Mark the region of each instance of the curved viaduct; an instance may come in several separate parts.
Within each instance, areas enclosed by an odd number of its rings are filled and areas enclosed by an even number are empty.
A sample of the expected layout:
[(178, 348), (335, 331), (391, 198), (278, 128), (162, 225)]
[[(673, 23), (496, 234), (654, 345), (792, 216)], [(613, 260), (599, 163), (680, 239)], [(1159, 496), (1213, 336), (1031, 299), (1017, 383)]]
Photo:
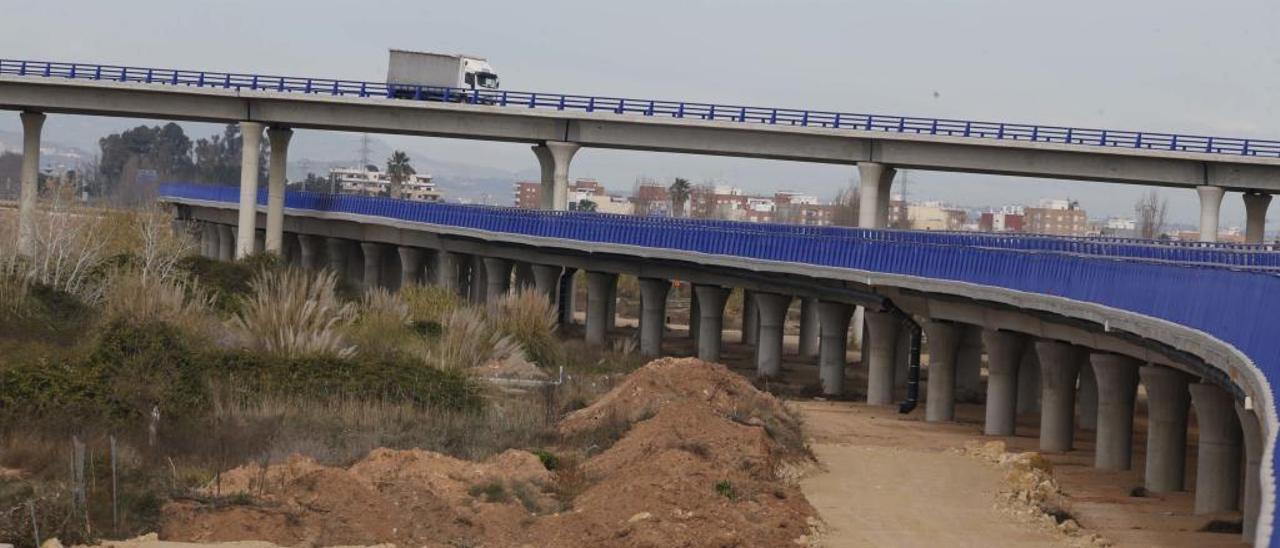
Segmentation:
[[(1270, 193), (1280, 189), (1280, 141), (537, 93), (450, 90), (458, 104), (394, 99), (382, 83), (66, 63), (0, 60), (0, 109), (21, 110), (25, 136), (18, 248), (30, 243), (41, 131), (46, 112), (239, 123), (244, 137), (240, 188), (168, 185), (163, 198), (178, 205), (180, 219), (196, 223), (204, 254), (231, 260), (264, 248), (311, 268), (327, 266), (370, 284), (429, 280), (489, 299), (519, 284), (535, 287), (566, 308), (564, 286), (581, 270), (588, 279), (586, 338), (602, 344), (612, 323), (617, 274), (633, 274), (641, 279), (640, 351), (661, 352), (664, 308), (672, 279), (693, 282), (697, 312), (692, 321), (700, 358), (719, 358), (723, 304), (732, 287), (751, 291), (745, 337), (755, 345), (758, 375), (776, 375), (782, 350), (782, 316), (793, 299), (802, 299), (801, 352), (817, 359), (822, 391), (835, 396), (845, 391), (848, 334), (859, 309), (866, 322), (867, 401), (888, 405), (905, 376), (903, 340), (923, 330), (930, 356), (925, 404), (928, 421), (951, 421), (957, 392), (976, 390), (982, 354), (987, 362), (985, 433), (1011, 435), (1017, 408), (1039, 394), (1042, 450), (1069, 451), (1079, 429), (1096, 429), (1095, 467), (1112, 470), (1143, 466), (1149, 491), (1194, 490), (1196, 513), (1242, 510), (1246, 536), (1257, 545), (1280, 544), (1275, 522), (1277, 414), (1271, 380), (1280, 374), (1280, 335), (1268, 315), (1280, 307), (1279, 257), (1266, 247), (917, 233), (884, 231), (894, 170), (901, 167), (1195, 188), (1201, 200), (1201, 240), (1216, 240), (1220, 203), (1226, 191), (1244, 191), (1249, 242), (1261, 242)], [(384, 199), (285, 193), (285, 172), (291, 128), (376, 132), (530, 143), (541, 166), (545, 210), (565, 209), (570, 160), (582, 146), (737, 156), (857, 165), (861, 178), (860, 229), (795, 227), (396, 202)], [(1148, 393), (1147, 462), (1132, 463), (1134, 404), (1139, 383)], [(1188, 416), (1194, 409), (1199, 427), (1195, 486), (1185, 484)], [(258, 192), (258, 149), (265, 127), (272, 151), (266, 192)], [(1030, 362), (1038, 363), (1039, 386), (1027, 381)]]

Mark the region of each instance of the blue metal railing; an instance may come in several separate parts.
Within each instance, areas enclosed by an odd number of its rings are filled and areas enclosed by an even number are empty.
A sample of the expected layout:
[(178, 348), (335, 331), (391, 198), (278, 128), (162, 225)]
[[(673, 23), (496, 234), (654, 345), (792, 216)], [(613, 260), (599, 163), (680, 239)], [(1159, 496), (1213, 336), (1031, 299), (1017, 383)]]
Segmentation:
[(1088, 146), (1280, 158), (1280, 141), (1024, 124), (821, 111), (675, 101), (514, 91), (415, 86), (392, 86), (379, 82), (282, 76), (41, 61), (0, 59), (0, 74), (24, 76), (128, 82), (225, 89), (413, 100), (429, 100), (509, 107), (534, 108), (775, 125), (1051, 143)]
[[(961, 282), (1089, 302), (1171, 322), (1209, 334), (1241, 351), (1260, 369), (1271, 387), (1280, 381), (1280, 333), (1273, 316), (1280, 307), (1280, 277), (1268, 271), (1236, 267), (1230, 263), (1208, 264), (1197, 254), (1193, 265), (1142, 256), (1152, 248), (1211, 253), (1208, 257), (1222, 259), (1222, 254), (1273, 255), (1277, 253), (1216, 247), (1195, 248), (1103, 242), (1096, 247), (1053, 249), (1051, 243), (1072, 240), (1035, 237), (971, 239), (965, 235), (848, 229), (829, 233), (807, 227), (783, 229), (781, 225), (620, 216), (594, 213), (537, 211), (506, 208), (420, 203), (370, 197), (292, 192), (286, 194), (285, 206), (292, 209), (339, 212), (438, 225), (577, 241), (619, 244), (841, 268)], [(166, 184), (159, 190), (164, 197), (235, 204), (239, 198), (237, 187)], [(1273, 451), (1272, 470), (1280, 469), (1280, 451)], [(1280, 542), (1280, 531), (1273, 530), (1272, 543)], [(259, 203), (265, 203), (265, 193), (259, 194)]]

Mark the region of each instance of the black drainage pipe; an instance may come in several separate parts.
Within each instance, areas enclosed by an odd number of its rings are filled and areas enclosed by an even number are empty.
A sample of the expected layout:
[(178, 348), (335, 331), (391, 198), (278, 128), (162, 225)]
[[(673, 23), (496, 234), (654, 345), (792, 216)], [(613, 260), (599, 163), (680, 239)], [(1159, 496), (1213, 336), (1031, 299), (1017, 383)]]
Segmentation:
[(895, 307), (894, 312), (901, 319), (903, 326), (909, 330), (910, 342), (906, 399), (899, 406), (899, 414), (909, 414), (918, 406), (919, 396), (920, 368), (920, 359), (922, 334), (920, 326), (908, 315)]

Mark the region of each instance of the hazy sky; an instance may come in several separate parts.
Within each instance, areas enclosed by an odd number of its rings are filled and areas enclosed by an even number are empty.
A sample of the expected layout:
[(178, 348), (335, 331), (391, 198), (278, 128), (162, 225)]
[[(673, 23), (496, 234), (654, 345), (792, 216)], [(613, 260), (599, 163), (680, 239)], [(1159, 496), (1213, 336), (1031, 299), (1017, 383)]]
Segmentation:
[[(113, 1), (0, 0), (6, 23), (0, 34), (0, 57), (26, 58), (378, 80), (385, 77), (387, 47), (481, 54), (490, 59), (506, 88), (914, 115), (1269, 138), (1280, 138), (1280, 5), (1275, 0), (1171, 1), (890, 0), (875, 2), (722, 0), (454, 2), (416, 1)], [(829, 197), (856, 175), (852, 167), (586, 149), (576, 158), (571, 175), (597, 177), (615, 189), (627, 189), (639, 175), (722, 180), (751, 190), (798, 189)], [(1128, 213), (1141, 187), (917, 172), (910, 174), (912, 197), (938, 199), (966, 205), (1001, 204), (1054, 196), (1077, 198), (1093, 216)], [(537, 167), (528, 146), (406, 137), (386, 138), (443, 159), (525, 171)], [(1192, 190), (1167, 190), (1175, 220), (1193, 221), (1196, 209)], [(75, 132), (78, 122), (63, 115), (46, 126), (50, 141)], [(1241, 223), (1244, 215), (1238, 194), (1225, 200), (1223, 223)], [(17, 114), (0, 114), (0, 129), (17, 130)], [(324, 138), (301, 132), (296, 139)]]

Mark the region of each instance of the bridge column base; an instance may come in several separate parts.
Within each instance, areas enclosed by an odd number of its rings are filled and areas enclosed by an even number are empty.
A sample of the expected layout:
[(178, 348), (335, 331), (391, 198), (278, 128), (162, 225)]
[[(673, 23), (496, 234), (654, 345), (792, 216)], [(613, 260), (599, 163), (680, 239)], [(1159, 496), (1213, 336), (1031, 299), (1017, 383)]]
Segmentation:
[(1234, 410), (1234, 397), (1216, 385), (1201, 382), (1188, 386), (1196, 412), (1199, 435), (1194, 513), (1201, 514), (1233, 511), (1237, 509), (1240, 496), (1240, 476), (1242, 431), (1239, 419)]
[(988, 359), (988, 381), (986, 397), (984, 434), (995, 436), (1012, 436), (1015, 431), (1017, 384), (1017, 376), (1026, 343), (1027, 336), (1018, 333), (988, 329), (982, 335)]
[(820, 341), (819, 374), (823, 396), (841, 396), (844, 392), (848, 334), (852, 312), (850, 305), (838, 302), (820, 301), (818, 307), (820, 322)]
[(780, 371), (786, 314), (792, 300), (791, 296), (772, 293), (752, 292), (753, 301), (758, 320), (758, 336), (756, 346), (757, 377), (766, 378), (776, 378)]
[(960, 342), (965, 330), (965, 326), (945, 321), (930, 320), (923, 323), (922, 328), (927, 336), (929, 361), (926, 401), (926, 421), (931, 422), (949, 422), (954, 420), (956, 397), (956, 380), (957, 356)]
[(660, 356), (662, 352), (662, 339), (664, 334), (666, 321), (666, 304), (671, 285), (669, 280), (657, 278), (639, 278), (639, 284), (641, 303), (640, 334), (640, 351), (643, 356), (653, 358)]
[(709, 362), (718, 362), (720, 357), (723, 327), (723, 311), (729, 293), (729, 289), (717, 286), (695, 284), (694, 288), (699, 304), (698, 341), (697, 339), (698, 359)]
[(887, 312), (866, 310), (863, 316), (868, 328), (868, 339), (864, 341), (869, 344), (869, 362), (867, 372), (868, 379), (867, 394), (867, 403), (871, 405), (891, 405), (893, 401), (893, 392), (898, 338), (901, 327), (899, 319)]
[(1132, 450), (1133, 413), (1138, 379), (1138, 362), (1126, 356), (1095, 351), (1090, 357), (1097, 384), (1097, 428), (1095, 448), (1095, 468), (1113, 471), (1122, 471), (1131, 469)]
[(1184, 489), (1187, 430), (1187, 423), (1190, 401), (1188, 389), (1188, 376), (1180, 371), (1160, 366), (1149, 365), (1141, 367), (1139, 374), (1147, 395), (1147, 407), (1148, 425), (1144, 487), (1151, 492), (1159, 493), (1180, 491)]
[(1055, 341), (1039, 341), (1033, 346), (1039, 357), (1040, 412), (1040, 438), (1039, 447), (1042, 452), (1066, 452), (1073, 448), (1076, 385), (1083, 354), (1082, 349), (1067, 343)]

